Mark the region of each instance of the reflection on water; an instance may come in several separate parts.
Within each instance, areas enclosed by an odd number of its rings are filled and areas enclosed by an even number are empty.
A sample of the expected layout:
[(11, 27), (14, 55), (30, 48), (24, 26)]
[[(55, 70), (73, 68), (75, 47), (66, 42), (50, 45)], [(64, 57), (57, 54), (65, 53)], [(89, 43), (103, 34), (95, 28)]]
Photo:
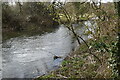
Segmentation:
[[(67, 28), (65, 28), (62, 24), (57, 31), (51, 33), (47, 33), (41, 36), (23, 37), (21, 37), (13, 38), (4, 43), (3, 52), (3, 78), (32, 78), (48, 73), (48, 71), (54, 70), (54, 69), (58, 68), (58, 67), (63, 59), (71, 52), (74, 47), (72, 37), (70, 34), (70, 33)], [(81, 34), (83, 33), (84, 28), (82, 28), (78, 31), (80, 35)], [(58, 56), (62, 57), (55, 60), (53, 57), (56, 55), (57, 56)], [(84, 39), (88, 39), (88, 36), (84, 36), (86, 35), (82, 36)]]

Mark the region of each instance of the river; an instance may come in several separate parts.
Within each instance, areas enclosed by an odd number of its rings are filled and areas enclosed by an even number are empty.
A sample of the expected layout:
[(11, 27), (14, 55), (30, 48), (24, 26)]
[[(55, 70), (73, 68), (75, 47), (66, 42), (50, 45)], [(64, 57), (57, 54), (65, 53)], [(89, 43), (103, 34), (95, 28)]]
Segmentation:
[[(41, 75), (46, 74), (50, 71), (54, 70), (58, 68), (65, 57), (74, 50), (77, 45), (76, 46), (76, 42), (73, 42), (72, 36), (67, 28), (64, 27), (64, 25), (60, 25), (58, 29), (56, 29), (56, 31), (50, 33), (46, 33), (40, 36), (38, 35), (39, 36), (24, 37), (20, 37), (12, 38), (8, 40), (4, 43), (3, 42), (2, 55), (3, 56), (2, 58), (3, 62), (2, 67), (3, 65), (2, 73), (2, 77), (5, 78), (34, 78)], [(81, 35), (83, 33), (83, 29), (85, 28), (81, 28), (79, 31)], [(61, 58), (56, 59), (52, 58), (56, 55), (56, 56), (60, 56)], [(88, 36), (83, 35), (82, 37), (85, 39), (88, 39)]]

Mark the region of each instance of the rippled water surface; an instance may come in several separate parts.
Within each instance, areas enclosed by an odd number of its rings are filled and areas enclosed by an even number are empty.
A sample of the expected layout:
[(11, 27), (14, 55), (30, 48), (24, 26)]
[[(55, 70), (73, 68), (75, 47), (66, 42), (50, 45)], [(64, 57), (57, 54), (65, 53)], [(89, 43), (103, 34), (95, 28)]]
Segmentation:
[[(70, 53), (72, 47), (71, 40), (71, 36), (69, 34), (68, 30), (62, 26), (58, 28), (59, 29), (52, 33), (45, 34), (41, 36), (25, 37), (19, 38), (14, 38), (10, 40), (9, 40), (5, 43), (4, 44), (5, 48), (3, 48), (3, 77), (6, 78), (32, 78), (46, 73), (50, 70), (52, 70), (58, 66), (65, 56), (69, 53)], [(54, 55), (59, 56), (63, 57), (55, 60), (53, 59)]]
[[(32, 78), (48, 73), (48, 71), (54, 70), (54, 69), (58, 68), (58, 67), (63, 59), (71, 52), (74, 47), (72, 38), (67, 28), (63, 27), (63, 25), (61, 25), (56, 31), (51, 33), (47, 33), (41, 36), (23, 37), (21, 37), (13, 38), (7, 41), (3, 44), (3, 78)], [(56, 55), (57, 56), (58, 56), (62, 57), (55, 60), (52, 58)], [(81, 29), (79, 30), (80, 34), (83, 33), (83, 30)], [(83, 36), (84, 40), (85, 39), (89, 38), (87, 36)]]

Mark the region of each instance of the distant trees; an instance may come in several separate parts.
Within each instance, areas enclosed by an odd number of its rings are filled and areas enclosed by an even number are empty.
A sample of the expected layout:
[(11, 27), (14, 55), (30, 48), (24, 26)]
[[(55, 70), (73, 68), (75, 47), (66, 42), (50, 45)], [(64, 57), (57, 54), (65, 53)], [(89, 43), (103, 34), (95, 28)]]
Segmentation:
[(21, 23), (23, 19), (21, 19), (20, 14), (21, 13), (19, 13), (13, 9), (11, 8), (14, 8), (8, 5), (10, 4), (6, 3), (3, 3), (2, 6), (3, 7), (2, 10), (2, 22), (3, 26), (2, 26), (4, 30), (4, 28), (7, 29), (12, 30), (21, 31), (23, 27), (23, 24)]
[[(54, 21), (53, 17), (54, 18), (57, 17), (53, 15), (51, 10), (50, 10), (48, 6), (43, 3), (37, 2), (27, 2), (22, 4), (18, 2), (18, 3), (15, 4), (17, 5), (11, 6), (7, 3), (3, 3), (2, 6), (3, 7), (2, 10), (3, 19), (2, 17), (3, 25), (3, 29), (5, 29), (5, 28), (9, 30), (22, 31), (27, 26), (30, 24), (36, 24), (34, 25), (41, 27), (46, 26), (50, 27), (51, 25), (52, 27), (58, 25), (58, 23), (57, 22), (53, 23)], [(57, 25), (54, 25), (55, 24)]]

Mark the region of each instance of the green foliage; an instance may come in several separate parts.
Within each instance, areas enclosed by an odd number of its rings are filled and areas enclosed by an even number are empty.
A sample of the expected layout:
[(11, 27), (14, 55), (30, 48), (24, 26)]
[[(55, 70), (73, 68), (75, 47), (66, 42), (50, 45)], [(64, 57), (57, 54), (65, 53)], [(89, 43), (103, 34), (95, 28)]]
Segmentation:
[(117, 78), (116, 77), (118, 78), (119, 76), (118, 68), (117, 65), (120, 64), (119, 59), (118, 47), (117, 44), (119, 42), (115, 41), (117, 42), (112, 42), (109, 46), (109, 51), (111, 55), (111, 58), (109, 59), (110, 61), (110, 63), (113, 69), (113, 77)]
[(118, 57), (119, 53), (117, 52), (118, 50), (117, 42), (118, 44), (117, 40), (114, 40), (109, 43), (103, 42), (107, 40), (107, 37), (104, 37), (100, 39), (100, 40), (93, 42), (89, 45), (93, 46), (91, 47), (99, 51), (100, 52), (105, 54), (106, 52), (109, 53), (110, 56), (108, 60), (109, 60), (110, 67), (112, 68), (113, 74), (112, 72), (112, 77), (117, 78), (115, 77), (119, 77), (118, 76), (117, 64), (119, 64), (118, 61), (119, 55)]
[(89, 8), (89, 3), (85, 3), (83, 4), (80, 2), (74, 2), (73, 5), (75, 6), (76, 12), (76, 16), (82, 15), (80, 16), (82, 16), (88, 12), (89, 10), (88, 6)]

